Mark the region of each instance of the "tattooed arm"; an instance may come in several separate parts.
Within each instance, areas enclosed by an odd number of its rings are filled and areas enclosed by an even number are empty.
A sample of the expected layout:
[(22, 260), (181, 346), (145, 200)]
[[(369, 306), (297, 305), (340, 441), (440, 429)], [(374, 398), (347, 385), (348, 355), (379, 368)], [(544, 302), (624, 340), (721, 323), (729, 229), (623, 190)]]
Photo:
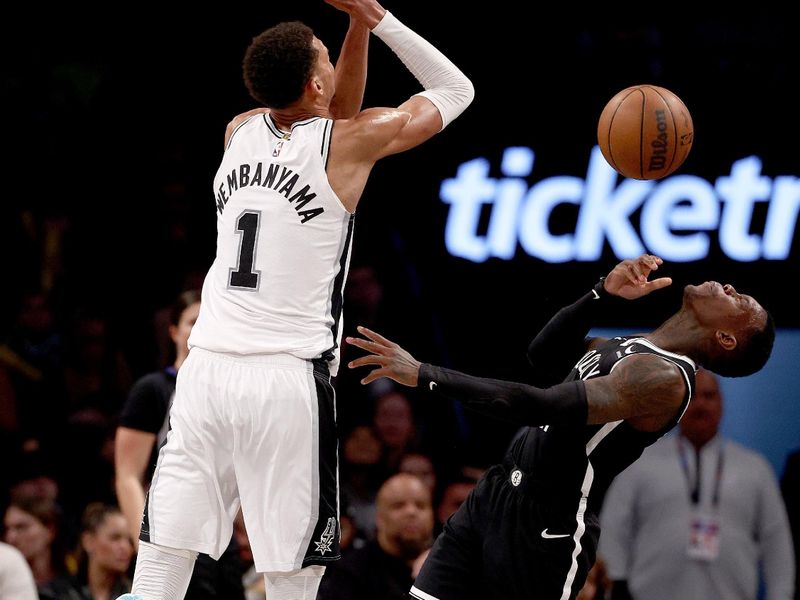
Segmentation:
[(662, 358), (651, 355), (633, 355), (618, 363), (611, 374), (584, 381), (580, 380), (567, 382), (544, 389), (520, 383), (471, 376), (460, 372), (420, 362), (399, 345), (364, 327), (357, 327), (363, 338), (348, 337), (347, 342), (370, 353), (349, 362), (350, 367), (372, 366), (373, 370), (361, 380), (365, 385), (384, 376), (406, 386), (417, 387), (425, 394), (459, 401), (466, 406), (487, 414), (519, 424), (534, 425), (565, 423), (606, 423), (626, 419), (634, 428), (646, 431), (657, 431), (673, 419), (685, 396), (686, 385), (678, 367)]
[(590, 379), (585, 382), (588, 411), (587, 422), (591, 424), (605, 423), (626, 419), (634, 428), (644, 431), (656, 431), (662, 428), (675, 417), (676, 412), (680, 407), (686, 394), (686, 384), (679, 368), (674, 364), (656, 356), (643, 354), (636, 356), (632, 356), (620, 362), (609, 375)]

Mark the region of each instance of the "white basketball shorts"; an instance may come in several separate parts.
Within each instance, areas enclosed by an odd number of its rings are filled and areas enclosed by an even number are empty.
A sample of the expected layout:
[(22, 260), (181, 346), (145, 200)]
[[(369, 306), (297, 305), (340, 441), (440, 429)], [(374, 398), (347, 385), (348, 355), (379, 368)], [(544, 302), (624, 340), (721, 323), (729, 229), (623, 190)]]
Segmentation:
[(145, 507), (140, 539), (167, 547), (197, 551), (218, 559), (230, 542), (233, 520), (241, 504), (256, 567), (259, 572), (293, 571), (309, 565), (324, 565), (339, 558), (337, 447), (334, 394), (326, 362), (303, 360), (290, 355), (233, 356), (193, 348), (178, 372), (176, 392), (170, 413), (170, 431), (160, 453)]

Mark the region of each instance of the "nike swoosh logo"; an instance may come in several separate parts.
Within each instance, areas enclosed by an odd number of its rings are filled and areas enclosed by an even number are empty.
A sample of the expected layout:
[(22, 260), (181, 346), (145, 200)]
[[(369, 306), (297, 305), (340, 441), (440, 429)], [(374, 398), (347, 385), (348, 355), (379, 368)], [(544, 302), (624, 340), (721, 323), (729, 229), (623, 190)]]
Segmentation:
[(545, 539), (552, 539), (570, 537), (570, 535), (568, 534), (551, 534), (547, 533), (547, 528), (541, 532), (541, 537)]
[(591, 291), (594, 297), (593, 299), (600, 299), (600, 295), (598, 293), (595, 289), (591, 289)]
[(429, 389), (432, 391), (434, 391), (436, 386), (437, 386), (436, 382), (431, 381), (430, 383), (429, 381)]

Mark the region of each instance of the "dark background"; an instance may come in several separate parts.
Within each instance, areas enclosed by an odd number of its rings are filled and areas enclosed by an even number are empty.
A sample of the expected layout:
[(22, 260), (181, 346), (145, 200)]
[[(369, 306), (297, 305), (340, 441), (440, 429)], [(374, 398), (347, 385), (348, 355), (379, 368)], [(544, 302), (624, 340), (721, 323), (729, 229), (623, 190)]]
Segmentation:
[[(607, 249), (601, 262), (547, 265), (519, 251), (514, 261), (477, 264), (448, 256), (443, 243), (447, 206), (439, 198), (439, 186), (461, 163), (476, 157), (489, 157), (495, 169), (506, 146), (529, 146), (537, 152), (532, 182), (553, 175), (584, 176), (600, 113), (607, 100), (629, 84), (650, 83), (669, 88), (682, 98), (694, 118), (695, 143), (681, 171), (711, 180), (729, 173), (732, 162), (755, 154), (764, 160), (764, 176), (797, 175), (800, 168), (800, 128), (794, 82), (800, 63), (789, 16), (757, 7), (708, 15), (672, 4), (626, 12), (616, 5), (588, 10), (571, 3), (543, 8), (527, 3), (485, 3), (468, 9), (464, 3), (412, 1), (386, 4), (399, 18), (438, 47), (471, 77), (477, 90), (474, 105), (442, 134), (417, 149), (379, 162), (365, 192), (357, 220), (353, 262), (374, 264), (385, 289), (388, 334), (407, 344), (420, 358), (495, 377), (525, 378), (524, 350), (530, 337), (558, 306), (575, 298), (619, 260)], [(62, 258), (67, 279), (54, 287), (62, 312), (91, 303), (107, 312), (136, 374), (152, 368), (151, 341), (140, 333), (151, 324), (152, 314), (203, 273), (214, 257), (215, 213), (211, 182), (222, 152), (224, 126), (236, 114), (255, 106), (241, 82), (240, 61), (251, 37), (280, 20), (299, 19), (310, 25), (336, 56), (348, 18), (322, 2), (301, 1), (282, 5), (225, 3), (210, 10), (188, 10), (142, 5), (97, 12), (66, 5), (52, 10), (22, 6), (23, 17), (2, 25), (2, 95), (6, 148), (1, 248), (7, 289), (0, 307), (10, 320), (19, 291), (35, 287), (42, 255), (28, 234), (44, 221), (66, 222)], [(682, 285), (715, 278), (761, 299), (781, 327), (800, 327), (794, 293), (798, 253), (796, 241), (789, 261), (738, 263), (716, 251), (704, 262), (666, 265), (662, 271), (676, 280), (672, 289), (611, 315), (603, 325), (650, 328), (676, 310)], [(420, 87), (380, 41), (373, 38), (365, 106), (398, 105)]]

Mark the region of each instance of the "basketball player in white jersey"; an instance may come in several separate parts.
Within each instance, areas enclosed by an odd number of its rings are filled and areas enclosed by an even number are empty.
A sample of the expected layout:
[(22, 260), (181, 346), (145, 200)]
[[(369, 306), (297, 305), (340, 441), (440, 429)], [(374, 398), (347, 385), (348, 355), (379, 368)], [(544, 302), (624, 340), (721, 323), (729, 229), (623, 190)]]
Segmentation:
[[(191, 352), (179, 372), (168, 441), (161, 451), (144, 512), (132, 597), (147, 600), (183, 598), (198, 551), (218, 558), (229, 542), (234, 518), (241, 503), (257, 570), (264, 573), (269, 600), (314, 599), (327, 562), (339, 558), (335, 410), (330, 378), (338, 369), (343, 287), (347, 272), (354, 214), (371, 169), (378, 159), (413, 148), (439, 132), (468, 106), (474, 94), (470, 80), (442, 54), (373, 0), (326, 0), (350, 15), (351, 25), (335, 70), (325, 46), (306, 25), (296, 22), (279, 24), (256, 37), (245, 55), (244, 78), (250, 94), (265, 106), (235, 118), (226, 131), (224, 156), (214, 182), (218, 229), (216, 258), (204, 282), (200, 313), (189, 340)], [(370, 30), (395, 52), (424, 89), (395, 108), (374, 108), (359, 112), (365, 82), (367, 45)]]

